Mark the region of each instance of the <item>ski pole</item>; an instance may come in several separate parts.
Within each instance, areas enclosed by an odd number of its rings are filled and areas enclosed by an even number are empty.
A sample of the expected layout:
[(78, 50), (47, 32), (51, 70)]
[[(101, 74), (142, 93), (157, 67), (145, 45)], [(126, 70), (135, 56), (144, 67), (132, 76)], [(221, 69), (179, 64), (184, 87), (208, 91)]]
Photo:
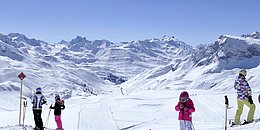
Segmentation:
[(229, 104), (228, 98), (226, 94), (224, 97), (225, 97), (225, 107), (226, 105), (225, 110), (225, 129), (223, 130), (227, 130), (227, 112)]
[(22, 103), (24, 103), (23, 116), (23, 126), (24, 128), (25, 117), (26, 113), (27, 101), (26, 100)]
[(195, 128), (192, 121), (192, 116), (190, 114), (191, 119), (190, 123), (191, 122), (192, 129), (195, 130)]
[(48, 123), (51, 110), (51, 109), (50, 107), (48, 114), (45, 124), (46, 129), (48, 127)]
[(191, 123), (193, 130), (195, 130), (195, 128), (191, 120)]

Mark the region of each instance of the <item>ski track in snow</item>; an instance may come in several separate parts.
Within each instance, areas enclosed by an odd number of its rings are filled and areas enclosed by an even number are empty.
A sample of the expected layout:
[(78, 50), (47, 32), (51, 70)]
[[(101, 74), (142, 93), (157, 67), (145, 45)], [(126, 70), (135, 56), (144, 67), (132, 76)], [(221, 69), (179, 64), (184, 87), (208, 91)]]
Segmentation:
[[(93, 108), (82, 108), (79, 114), (80, 115), (79, 122), (78, 130), (95, 130), (99, 129), (110, 130), (117, 130), (118, 128), (111, 114), (112, 113), (110, 107), (110, 101), (107, 101), (109, 98), (108, 99), (102, 98), (100, 102), (96, 103), (93, 106)], [(89, 106), (84, 106), (87, 107)]]
[(80, 113), (81, 117), (79, 121), (79, 129), (77, 130), (95, 130), (99, 129), (108, 130), (116, 130), (118, 129), (114, 121), (113, 120), (111, 115), (109, 109), (105, 108), (92, 108), (88, 109), (82, 109), (82, 111)]
[[(222, 102), (222, 100), (215, 100), (218, 98), (215, 96), (211, 97), (207, 95), (202, 95), (198, 94), (197, 96), (193, 96), (189, 97), (193, 100), (195, 107), (196, 110), (193, 114), (193, 123), (196, 124), (200, 124), (199, 128), (202, 129), (204, 128), (202, 127), (207, 127), (207, 129), (212, 129), (214, 128), (209, 128), (213, 123), (215, 128), (217, 127), (221, 128), (223, 125), (224, 113), (224, 107), (222, 104), (220, 107), (219, 102)], [(210, 118), (209, 116), (210, 114)], [(218, 123), (218, 127), (217, 125)], [(201, 105), (198, 105), (199, 104)]]

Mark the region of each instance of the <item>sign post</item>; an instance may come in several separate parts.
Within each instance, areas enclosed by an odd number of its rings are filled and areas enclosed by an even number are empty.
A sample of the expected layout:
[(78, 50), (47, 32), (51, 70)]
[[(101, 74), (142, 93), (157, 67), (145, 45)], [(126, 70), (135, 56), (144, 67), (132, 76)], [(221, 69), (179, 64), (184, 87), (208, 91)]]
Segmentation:
[(21, 116), (22, 102), (22, 83), (23, 79), (27, 76), (22, 72), (17, 76), (20, 78), (21, 82), (20, 97), (20, 105), (19, 118), (19, 125), (21, 125)]

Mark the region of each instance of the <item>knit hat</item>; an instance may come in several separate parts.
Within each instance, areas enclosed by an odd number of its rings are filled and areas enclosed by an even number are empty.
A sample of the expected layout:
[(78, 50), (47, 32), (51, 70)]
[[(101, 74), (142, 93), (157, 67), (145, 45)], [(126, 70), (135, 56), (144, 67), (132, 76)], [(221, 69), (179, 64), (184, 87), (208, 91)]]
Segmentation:
[(189, 96), (188, 92), (184, 91), (180, 94), (180, 98), (189, 98)]
[(55, 96), (55, 101), (60, 100), (60, 96), (58, 95)]
[(39, 86), (37, 89), (36, 87), (36, 92), (42, 92), (42, 90)]
[(247, 71), (245, 69), (241, 69), (239, 72), (240, 75), (246, 76), (247, 75)]
[(189, 96), (188, 92), (184, 91), (180, 94), (179, 101), (180, 101), (184, 103), (188, 101), (189, 100)]

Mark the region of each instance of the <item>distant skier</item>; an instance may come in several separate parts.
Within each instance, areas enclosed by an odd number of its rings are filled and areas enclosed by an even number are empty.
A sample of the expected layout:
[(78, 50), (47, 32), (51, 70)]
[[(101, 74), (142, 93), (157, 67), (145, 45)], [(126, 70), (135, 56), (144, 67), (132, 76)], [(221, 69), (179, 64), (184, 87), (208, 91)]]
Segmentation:
[(260, 104), (260, 95), (259, 93), (258, 100)]
[(33, 95), (32, 100), (33, 107), (31, 108), (33, 108), (33, 112), (35, 124), (35, 128), (33, 129), (38, 130), (44, 130), (43, 126), (42, 117), (41, 119), (42, 109), (42, 105), (47, 103), (46, 99), (42, 94), (42, 90), (39, 86), (37, 89), (36, 87), (36, 93)]
[(64, 110), (65, 109), (64, 100), (61, 100), (59, 95), (56, 95), (55, 98), (55, 104), (53, 107), (51, 104), (50, 109), (54, 109), (55, 120), (57, 125), (57, 129), (55, 130), (63, 130), (62, 126), (61, 115), (61, 110)]
[(245, 104), (250, 109), (248, 113), (247, 120), (242, 124), (245, 124), (250, 123), (254, 121), (253, 116), (254, 118), (255, 108), (256, 107), (254, 103), (253, 104), (252, 96), (252, 92), (250, 87), (245, 77), (247, 75), (247, 71), (244, 69), (243, 69), (239, 71), (239, 75), (237, 79), (235, 80), (234, 87), (237, 92), (237, 107), (238, 107), (236, 112), (235, 119), (234, 123), (231, 125), (240, 125), (240, 118), (243, 111), (243, 108)]
[(189, 97), (189, 96), (188, 92), (184, 91), (180, 94), (180, 95), (178, 104), (175, 106), (175, 110), (178, 111), (179, 111), (179, 117), (178, 117), (180, 125), (180, 130), (192, 130), (192, 112), (196, 111), (195, 110), (195, 108), (193, 102)]

